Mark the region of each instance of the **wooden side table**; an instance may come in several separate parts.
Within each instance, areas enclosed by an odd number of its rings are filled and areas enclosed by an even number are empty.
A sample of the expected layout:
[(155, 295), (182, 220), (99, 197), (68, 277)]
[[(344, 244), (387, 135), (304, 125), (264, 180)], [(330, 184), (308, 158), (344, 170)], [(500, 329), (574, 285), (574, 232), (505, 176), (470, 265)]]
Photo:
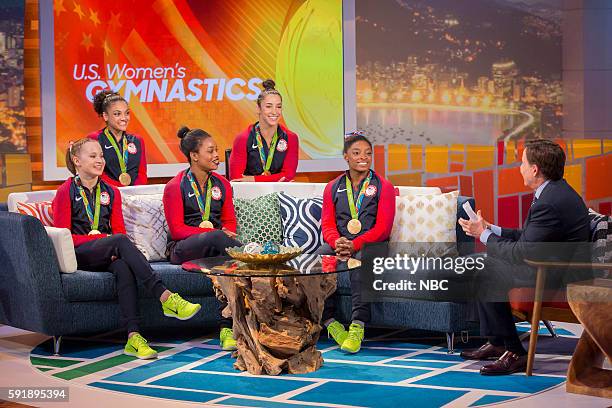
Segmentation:
[(320, 322), (326, 299), (335, 292), (338, 274), (351, 271), (359, 267), (359, 261), (339, 262), (334, 257), (305, 254), (289, 262), (293, 265), (253, 266), (224, 257), (200, 259), (184, 263), (182, 269), (206, 275), (212, 280), (216, 295), (221, 301), (228, 301), (222, 315), (233, 319), (233, 333), (237, 343), (237, 351), (231, 355), (236, 358), (235, 368), (256, 375), (278, 375), (284, 372), (291, 374), (303, 374), (318, 370), (324, 362), (321, 353), (316, 347), (322, 327)]
[(584, 329), (570, 363), (567, 376), (566, 391), (573, 393), (612, 398), (612, 370), (603, 369), (604, 357), (612, 363), (612, 279), (599, 279), (573, 283), (568, 285), (567, 290), (568, 303)]

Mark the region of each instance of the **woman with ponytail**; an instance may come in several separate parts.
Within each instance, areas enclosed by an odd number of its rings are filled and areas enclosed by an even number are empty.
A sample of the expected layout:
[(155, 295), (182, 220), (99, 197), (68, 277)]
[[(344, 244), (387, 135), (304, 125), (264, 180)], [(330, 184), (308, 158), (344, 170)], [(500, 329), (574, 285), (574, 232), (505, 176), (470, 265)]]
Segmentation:
[(125, 354), (144, 359), (156, 358), (157, 354), (139, 333), (139, 320), (137, 282), (141, 283), (150, 293), (160, 300), (164, 315), (182, 320), (186, 320), (194, 316), (202, 307), (198, 304), (192, 304), (168, 290), (154, 274), (149, 263), (144, 256), (127, 237), (122, 213), (121, 196), (119, 190), (102, 179), (105, 163), (101, 145), (91, 138), (83, 138), (70, 144), (66, 157), (66, 165), (73, 175), (60, 186), (52, 203), (54, 226), (71, 230), (79, 269), (90, 271), (111, 271), (115, 276), (122, 324), (127, 328), (128, 340), (124, 350)]
[(105, 122), (106, 126), (100, 130), (92, 133), (87, 136), (96, 140), (101, 144), (106, 165), (102, 177), (107, 183), (118, 187), (132, 185), (142, 185), (147, 184), (147, 166), (144, 140), (140, 136), (126, 132), (130, 119), (130, 110), (126, 100), (119, 93), (108, 90), (104, 90), (95, 95), (93, 105), (95, 111)]
[[(230, 183), (222, 176), (214, 171), (219, 167), (219, 157), (217, 145), (212, 136), (203, 130), (183, 127), (178, 132), (180, 143), (180, 149), (189, 162), (189, 167), (178, 174), (165, 186), (163, 198), (164, 210), (169, 229), (171, 240), (168, 244), (167, 252), (171, 263), (180, 264), (195, 259), (225, 255), (225, 248), (242, 245), (236, 238), (236, 220)], [(220, 342), (223, 350), (234, 350), (236, 346), (232, 330), (232, 320), (223, 318), (220, 322)], [(227, 306), (222, 303), (220, 312)]]
[(249, 127), (235, 138), (230, 159), (230, 180), (235, 181), (259, 181), (263, 182), (286, 181), (292, 181), (295, 176), (298, 163), (299, 143), (298, 136), (279, 123), (282, 113), (282, 97), (275, 87), (274, 80), (268, 79), (263, 82), (263, 91), (258, 95), (257, 104), (258, 121)]

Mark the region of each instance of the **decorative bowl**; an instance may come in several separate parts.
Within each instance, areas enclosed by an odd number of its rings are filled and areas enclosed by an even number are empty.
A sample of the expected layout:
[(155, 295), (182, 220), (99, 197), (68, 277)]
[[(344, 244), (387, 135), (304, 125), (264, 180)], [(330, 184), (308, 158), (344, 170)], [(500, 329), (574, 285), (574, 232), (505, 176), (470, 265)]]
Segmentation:
[(276, 254), (260, 254), (244, 253), (244, 246), (228, 248), (225, 250), (230, 257), (248, 264), (257, 265), (267, 265), (284, 263), (298, 256), (302, 253), (302, 249), (298, 247), (290, 247), (280, 246), (280, 252)]

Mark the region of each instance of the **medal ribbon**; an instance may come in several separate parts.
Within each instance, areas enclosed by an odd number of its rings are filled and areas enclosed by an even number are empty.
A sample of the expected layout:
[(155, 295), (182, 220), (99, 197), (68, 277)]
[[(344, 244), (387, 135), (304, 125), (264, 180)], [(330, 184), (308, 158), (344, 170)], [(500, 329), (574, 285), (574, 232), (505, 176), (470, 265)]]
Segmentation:
[(199, 209), (202, 217), (202, 221), (209, 221), (210, 210), (212, 191), (212, 183), (209, 176), (208, 178), (206, 194), (206, 202), (204, 205), (201, 194), (195, 179), (191, 171), (188, 171), (187, 174), (189, 180), (193, 191), (196, 197)]
[(274, 154), (276, 149), (276, 145), (278, 140), (278, 132), (275, 132), (270, 145), (267, 158), (263, 147), (263, 142), (260, 130), (259, 123), (255, 124), (256, 139), (257, 143), (261, 161), (264, 171), (269, 171), (271, 166)]
[(122, 140), (123, 153), (122, 155), (117, 144), (114, 137), (106, 127), (104, 132), (115, 151), (120, 165), (121, 173), (127, 173), (128, 153), (128, 147), (127, 138), (125, 134), (123, 135)]
[(352, 184), (350, 178), (347, 174), (345, 179), (348, 199), (352, 219), (358, 219), (358, 214), (362, 204), (365, 193), (369, 185), (372, 175), (372, 171), (370, 170), (360, 190), (359, 194), (357, 198), (357, 202), (355, 203)]
[(95, 201), (95, 213), (91, 207), (79, 178), (77, 183), (76, 183), (78, 190), (83, 202), (92, 230), (98, 230), (99, 225), (100, 211), (100, 197), (101, 191), (100, 182), (97, 183)]

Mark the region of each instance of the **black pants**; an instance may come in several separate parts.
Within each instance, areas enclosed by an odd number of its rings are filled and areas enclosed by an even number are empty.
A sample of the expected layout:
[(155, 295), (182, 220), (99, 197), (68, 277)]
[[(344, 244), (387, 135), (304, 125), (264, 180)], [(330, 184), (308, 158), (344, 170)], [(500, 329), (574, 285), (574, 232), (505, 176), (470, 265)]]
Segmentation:
[[(371, 311), (370, 304), (362, 301), (361, 298), (361, 287), (360, 270), (356, 269), (345, 273), (349, 273), (351, 292), (352, 314), (351, 319), (361, 321), (365, 323), (369, 322), (371, 317)], [(331, 296), (326, 299), (321, 322), (324, 322), (335, 317), (336, 308), (334, 299)], [(329, 244), (324, 244), (315, 252), (319, 255), (335, 255), (335, 251)], [(359, 252), (352, 257), (359, 259), (361, 257), (361, 253)]]
[[(176, 241), (170, 251), (170, 262), (174, 264), (181, 264), (188, 261), (196, 259), (226, 255), (225, 249), (234, 246), (240, 246), (241, 243), (235, 239), (228, 236), (221, 230), (216, 230), (193, 235), (181, 241)], [(221, 328), (232, 328), (232, 319), (221, 317), (219, 324)], [(219, 309), (220, 314), (227, 305), (227, 302), (221, 302)]]
[[(123, 234), (117, 234), (107, 237), (87, 242), (75, 248), (77, 261), (79, 269), (94, 271), (101, 271), (110, 270), (115, 276), (121, 316), (121, 324), (126, 326), (128, 333), (139, 331), (140, 316), (138, 309), (138, 302), (137, 281), (142, 283), (147, 290), (158, 299), (166, 289), (159, 278), (154, 275), (149, 263), (144, 256), (130, 240)], [(113, 261), (112, 257), (117, 257)]]
[(503, 260), (491, 257), (485, 259), (484, 269), (474, 276), (476, 303), (480, 325), (481, 336), (487, 336), (494, 345), (505, 345), (508, 350), (515, 352), (524, 352), (518, 338), (514, 319), (508, 299), (508, 291), (515, 287), (535, 287), (535, 270), (527, 265), (515, 265)]

